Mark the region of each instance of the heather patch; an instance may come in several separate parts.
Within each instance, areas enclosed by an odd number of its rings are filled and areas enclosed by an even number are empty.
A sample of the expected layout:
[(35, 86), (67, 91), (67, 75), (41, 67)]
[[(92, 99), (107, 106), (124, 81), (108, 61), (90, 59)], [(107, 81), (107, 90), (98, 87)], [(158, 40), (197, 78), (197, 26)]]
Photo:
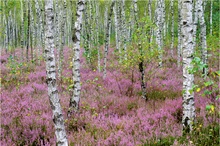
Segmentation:
[[(219, 119), (217, 106), (212, 112), (206, 110), (206, 105), (213, 103), (212, 98), (202, 97), (201, 91), (195, 94), (195, 101), (197, 121), (194, 136), (188, 137), (182, 137), (182, 126), (181, 122), (182, 118), (182, 92), (181, 71), (175, 66), (175, 62), (171, 60), (169, 66), (159, 69), (152, 69), (154, 65), (148, 65), (145, 70), (146, 74), (146, 79), (147, 95), (149, 99), (147, 102), (141, 98), (140, 75), (138, 71), (128, 72), (118, 69), (119, 63), (115, 69), (110, 63), (107, 77), (103, 79), (102, 74), (96, 70), (86, 67), (86, 60), (82, 58), (81, 78), (82, 92), (79, 112), (71, 117), (67, 119), (66, 115), (71, 95), (72, 75), (69, 63), (65, 62), (62, 79), (58, 80), (58, 87), (65, 120), (65, 124), (69, 140), (70, 145), (97, 145), (101, 146), (106, 145), (131, 146), (138, 145), (177, 145), (184, 144), (188, 145), (189, 140), (196, 144), (211, 145), (211, 139), (218, 140), (218, 123)], [(8, 62), (1, 64), (2, 68), (1, 77), (2, 84), (1, 99), (1, 145), (54, 145), (55, 140), (52, 116), (47, 93), (47, 87), (45, 83), (45, 65), (42, 61), (40, 66), (28, 65), (27, 67), (19, 69), (21, 73), (14, 74), (15, 80), (12, 75), (11, 68), (7, 68)], [(70, 49), (65, 48), (64, 57), (68, 59)], [(208, 131), (209, 136), (205, 135)], [(216, 101), (216, 105), (220, 101)]]

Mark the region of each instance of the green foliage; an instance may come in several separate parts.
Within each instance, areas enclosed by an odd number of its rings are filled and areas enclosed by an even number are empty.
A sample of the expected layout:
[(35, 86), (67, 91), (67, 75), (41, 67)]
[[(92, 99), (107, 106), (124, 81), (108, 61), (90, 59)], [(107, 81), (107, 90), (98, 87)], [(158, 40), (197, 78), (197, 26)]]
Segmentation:
[(140, 20), (139, 24), (139, 28), (136, 28), (133, 34), (132, 39), (133, 40), (131, 44), (131, 45), (128, 46), (127, 51), (122, 53), (121, 55), (123, 56), (127, 55), (127, 59), (125, 59), (122, 61), (122, 65), (125, 69), (136, 68), (140, 62), (144, 61), (142, 62), (148, 63), (154, 60), (158, 54), (158, 50), (153, 48), (157, 47), (156, 46), (154, 41), (152, 42), (150, 42), (150, 36), (151, 38), (150, 29), (154, 29), (154, 26), (149, 17), (148, 17)]
[[(220, 71), (213, 71), (210, 69), (207, 75), (203, 73), (201, 75), (201, 79), (202, 77), (203, 81), (201, 85), (195, 84), (190, 91), (190, 92), (197, 91), (195, 92), (200, 92), (202, 88), (203, 92), (203, 96), (205, 96), (209, 97), (214, 100), (218, 100), (219, 96), (218, 83), (218, 79), (215, 79), (219, 77), (219, 73)], [(193, 66), (193, 68), (188, 70), (190, 71), (189, 72), (193, 74), (200, 71), (204, 69), (207, 69), (208, 67), (207, 65), (203, 63), (199, 57), (195, 57), (192, 62)], [(210, 112), (214, 111), (214, 109), (216, 105), (214, 105), (215, 101), (214, 103), (206, 106), (206, 110), (210, 111)]]
[[(171, 99), (175, 99), (175, 98), (180, 96), (180, 92), (171, 90), (162, 90), (153, 88), (151, 89), (152, 88), (147, 88), (147, 95), (149, 99), (156, 100), (160, 100)], [(141, 95), (141, 91), (140, 93), (137, 93)]]
[(168, 146), (173, 144), (175, 139), (174, 137), (170, 136), (163, 138), (155, 140), (156, 141), (150, 141), (145, 143), (144, 146)]
[(180, 144), (184, 144), (190, 142), (191, 144), (198, 145), (211, 146), (215, 146), (219, 145), (220, 136), (219, 133), (219, 129), (220, 127), (218, 123), (214, 123), (205, 128), (202, 124), (197, 124), (194, 128), (194, 129), (190, 135), (186, 136), (179, 137), (178, 139), (177, 139)]
[(182, 145), (196, 145), (213, 146), (217, 146), (219, 145), (220, 137), (219, 133), (220, 127), (218, 123), (212, 123), (214, 124), (207, 126), (209, 127), (205, 127), (201, 124), (198, 124), (195, 126), (193, 132), (188, 135), (178, 137), (174, 137), (170, 136), (159, 139), (148, 141), (143, 145), (145, 146), (166, 146), (170, 145), (177, 146), (184, 144)]
[(127, 107), (128, 110), (137, 109), (138, 105), (136, 102), (132, 102), (128, 104)]

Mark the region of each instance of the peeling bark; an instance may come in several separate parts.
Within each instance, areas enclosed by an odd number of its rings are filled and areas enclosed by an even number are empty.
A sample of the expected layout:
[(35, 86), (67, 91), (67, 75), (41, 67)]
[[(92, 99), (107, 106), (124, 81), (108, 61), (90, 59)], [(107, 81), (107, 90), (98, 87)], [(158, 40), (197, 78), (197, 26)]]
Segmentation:
[(46, 18), (45, 29), (45, 41), (46, 45), (45, 49), (46, 61), (46, 69), (47, 77), (46, 82), (48, 86), (48, 93), (49, 99), (53, 114), (53, 120), (55, 128), (55, 133), (57, 140), (57, 145), (60, 146), (68, 146), (68, 142), (67, 138), (64, 124), (64, 120), (62, 112), (62, 107), (61, 109), (60, 101), (57, 88), (56, 79), (56, 69), (55, 64), (54, 45), (54, 30), (53, 21), (54, 17), (53, 10), (53, 0), (46, 0), (45, 3), (45, 14)]
[(155, 15), (156, 20), (155, 21), (157, 27), (156, 30), (156, 42), (158, 46), (159, 56), (159, 66), (162, 67), (162, 56), (163, 50), (162, 52), (163, 41), (163, 37), (162, 33), (163, 29), (163, 18), (164, 20), (163, 15), (163, 0), (158, 0), (157, 3)]
[(75, 39), (74, 41), (75, 45), (73, 49), (74, 53), (74, 57), (72, 58), (73, 66), (72, 70), (73, 74), (73, 84), (74, 82), (73, 91), (73, 95), (70, 99), (70, 101), (68, 113), (68, 117), (71, 115), (73, 110), (76, 112), (77, 112), (79, 108), (80, 94), (81, 90), (80, 77), (80, 36), (82, 24), (82, 17), (84, 9), (85, 4), (85, 0), (79, 0), (77, 4), (77, 11), (76, 13), (77, 19), (75, 22), (75, 34), (73, 34)]
[(182, 0), (181, 3), (182, 6), (181, 11), (181, 16), (182, 20), (181, 23), (182, 25), (181, 30), (182, 34), (183, 50), (183, 98), (183, 104), (182, 102), (183, 108), (183, 116), (182, 121), (183, 127), (183, 131), (187, 133), (193, 130), (193, 126), (195, 117), (195, 110), (194, 93), (195, 92), (191, 91), (193, 86), (194, 80), (194, 75), (189, 73), (189, 69), (192, 69), (193, 67), (192, 63), (194, 50), (193, 45), (193, 21), (192, 16), (193, 12), (193, 4), (192, 0)]

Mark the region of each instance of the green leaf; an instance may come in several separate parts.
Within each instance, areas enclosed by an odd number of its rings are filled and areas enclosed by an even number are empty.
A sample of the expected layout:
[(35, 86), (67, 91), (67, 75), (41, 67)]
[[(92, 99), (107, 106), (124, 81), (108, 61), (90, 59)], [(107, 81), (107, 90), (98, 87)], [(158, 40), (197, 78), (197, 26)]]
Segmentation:
[(213, 105), (206, 105), (206, 110), (210, 110), (212, 106)]
[(194, 60), (197, 64), (198, 63), (202, 60), (198, 57), (195, 57)]
[(190, 89), (189, 92), (191, 95), (193, 93), (193, 89)]
[(68, 86), (68, 90), (72, 89), (74, 85), (75, 84), (72, 84)]
[(212, 85), (213, 83), (213, 81), (207, 81), (209, 82), (205, 82), (204, 84), (206, 87)]
[(204, 93), (206, 95), (210, 95), (212, 92), (208, 90), (205, 90)]
[(215, 71), (215, 72), (219, 77), (220, 75), (220, 69), (219, 71)]

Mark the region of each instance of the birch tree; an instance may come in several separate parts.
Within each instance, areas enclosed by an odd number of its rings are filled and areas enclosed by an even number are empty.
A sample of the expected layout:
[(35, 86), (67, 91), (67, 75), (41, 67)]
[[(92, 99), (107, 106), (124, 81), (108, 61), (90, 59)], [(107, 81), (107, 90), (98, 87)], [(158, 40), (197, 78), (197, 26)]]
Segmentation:
[(193, 67), (192, 63), (194, 50), (193, 45), (193, 18), (192, 20), (193, 14), (193, 4), (192, 0), (181, 0), (181, 6), (182, 4), (181, 13), (182, 22), (181, 20), (182, 28), (181, 26), (182, 37), (183, 47), (182, 45), (183, 53), (183, 101), (183, 119), (182, 117), (183, 131), (185, 132), (189, 132), (193, 130), (193, 126), (195, 117), (195, 110), (194, 93), (191, 91), (193, 86), (194, 79), (194, 75), (190, 73), (189, 74), (189, 69), (192, 69)]
[[(204, 15), (204, 8), (206, 7), (203, 7), (203, 2), (205, 1), (201, 0), (197, 0), (198, 2), (198, 16), (200, 24), (201, 31), (200, 34), (201, 40), (200, 38), (201, 42), (202, 56), (202, 60), (204, 64), (208, 64), (207, 51), (206, 33), (206, 25)], [(207, 68), (203, 68), (203, 72), (206, 76), (207, 72)]]
[(35, 44), (35, 31), (34, 20), (33, 5), (31, 0), (30, 5), (30, 9), (29, 7), (30, 11), (30, 37), (31, 39), (30, 40), (31, 44), (30, 42), (31, 50), (31, 60), (34, 61), (35, 55), (35, 48), (34, 50)]
[(29, 56), (29, 50), (30, 36), (30, 1), (27, 1), (28, 5), (27, 10), (28, 8), (28, 19), (27, 32), (27, 39), (26, 52), (26, 60), (29, 61), (28, 54)]
[(106, 28), (106, 32), (105, 45), (104, 60), (104, 65), (103, 74), (103, 78), (107, 77), (106, 76), (106, 72), (107, 60), (108, 53), (109, 43), (109, 39), (110, 35), (109, 37), (109, 31), (111, 23), (111, 17), (113, 12), (113, 8), (115, 3), (115, 0), (113, 0), (110, 7), (110, 11), (109, 11), (107, 24)]
[(101, 67), (100, 54), (100, 50), (99, 43), (100, 45), (99, 34), (99, 27), (100, 25), (98, 20), (99, 14), (99, 3), (95, 5), (96, 15), (95, 17), (96, 21), (96, 28), (95, 26), (96, 32), (96, 42), (97, 46), (96, 44), (98, 53), (97, 56), (98, 54), (98, 71), (101, 72)]
[(194, 16), (193, 20), (194, 26), (193, 36), (194, 44), (194, 49), (196, 46), (196, 35), (198, 23), (198, 1), (195, 1), (194, 6)]
[[(138, 38), (137, 44), (138, 42), (138, 48), (140, 55), (139, 70), (139, 71), (141, 74), (141, 81), (142, 97), (143, 99), (148, 100), (147, 97), (145, 81), (145, 77), (144, 64), (143, 49), (141, 43), (143, 42), (139, 41), (142, 39), (140, 38)], [(141, 34), (146, 35), (145, 33), (142, 32), (144, 31), (140, 32), (141, 28), (138, 28), (142, 26), (139, 25), (138, 18), (138, 13), (137, 0), (133, 0), (134, 10), (134, 15), (136, 26), (137, 32), (136, 30), (137, 34), (136, 34), (138, 37), (144, 37), (140, 34), (143, 33)]]
[(121, 18), (122, 24), (121, 22), (122, 28), (122, 34), (121, 32), (122, 38), (121, 36), (122, 40), (121, 42), (123, 42), (123, 46), (124, 56), (125, 54), (124, 59), (127, 60), (127, 53), (126, 38), (127, 38), (126, 33), (127, 29), (125, 28), (127, 28), (126, 24), (125, 9), (125, 0), (122, 0)]
[(181, 34), (182, 36), (181, 31), (181, 8), (182, 4), (181, 6), (181, 1), (178, 1), (178, 39), (177, 54), (177, 63), (178, 69), (180, 67), (180, 63), (182, 54), (182, 42), (181, 44), (182, 39)]
[(49, 99), (53, 114), (53, 120), (55, 128), (55, 133), (57, 140), (57, 145), (60, 146), (68, 146), (68, 143), (65, 128), (64, 124), (64, 120), (60, 103), (60, 101), (57, 88), (56, 79), (56, 69), (55, 64), (54, 45), (54, 30), (53, 21), (54, 17), (53, 10), (53, 0), (46, 0), (45, 3), (45, 15), (46, 19), (45, 28), (45, 42), (46, 48), (45, 46), (46, 64), (46, 71), (47, 77), (46, 82), (48, 86), (48, 93)]
[(163, 39), (162, 33), (163, 27), (163, 0), (158, 0), (156, 5), (155, 20), (156, 18), (155, 22), (157, 27), (156, 30), (156, 42), (158, 46), (159, 54), (159, 66), (162, 67), (162, 56), (163, 50), (162, 52), (163, 41), (162, 43)]
[(174, 7), (173, 6), (174, 0), (171, 0), (171, 54), (173, 58), (174, 44)]
[(35, 0), (35, 5), (37, 17), (36, 18), (36, 26), (37, 24), (36, 29), (37, 27), (36, 33), (37, 39), (36, 37), (36, 41), (37, 47), (36, 45), (37, 49), (37, 53), (38, 65), (40, 65), (40, 45), (39, 47), (40, 40), (39, 42), (40, 34), (40, 9), (39, 5), (38, 0)]
[(212, 21), (213, 7), (213, 0), (210, 0), (211, 4), (210, 9), (210, 33), (212, 36)]
[(61, 34), (61, 39), (60, 44), (58, 50), (59, 58), (58, 63), (59, 61), (58, 68), (58, 74), (59, 78), (61, 78), (62, 72), (63, 55), (63, 49), (65, 41), (64, 28), (65, 28), (66, 20), (66, 6), (67, 8), (66, 0), (61, 1), (63, 2), (63, 8), (62, 17), (63, 15), (62, 19)]
[(23, 10), (23, 4), (22, 0), (20, 0), (21, 10), (21, 37), (20, 35), (21, 39), (21, 50), (22, 48), (21, 57), (23, 62), (23, 57), (24, 53), (23, 55), (24, 43), (24, 23), (23, 19), (24, 15)]
[(72, 58), (73, 66), (72, 73), (73, 71), (73, 84), (74, 82), (73, 89), (73, 95), (70, 99), (69, 109), (68, 112), (68, 116), (70, 116), (73, 110), (76, 112), (77, 112), (79, 108), (80, 94), (81, 89), (80, 78), (80, 36), (82, 24), (82, 17), (85, 4), (85, 0), (79, 0), (77, 4), (77, 11), (76, 13), (77, 19), (75, 22), (75, 27), (74, 31), (73, 38), (72, 38), (75, 45), (73, 49), (74, 53), (74, 57)]
[(119, 45), (118, 47), (119, 40), (118, 33), (119, 29), (118, 26), (119, 28), (118, 23), (117, 10), (118, 12), (117, 4), (117, 0), (113, 9), (114, 13), (115, 29), (115, 36), (116, 46), (116, 50), (119, 50)]

